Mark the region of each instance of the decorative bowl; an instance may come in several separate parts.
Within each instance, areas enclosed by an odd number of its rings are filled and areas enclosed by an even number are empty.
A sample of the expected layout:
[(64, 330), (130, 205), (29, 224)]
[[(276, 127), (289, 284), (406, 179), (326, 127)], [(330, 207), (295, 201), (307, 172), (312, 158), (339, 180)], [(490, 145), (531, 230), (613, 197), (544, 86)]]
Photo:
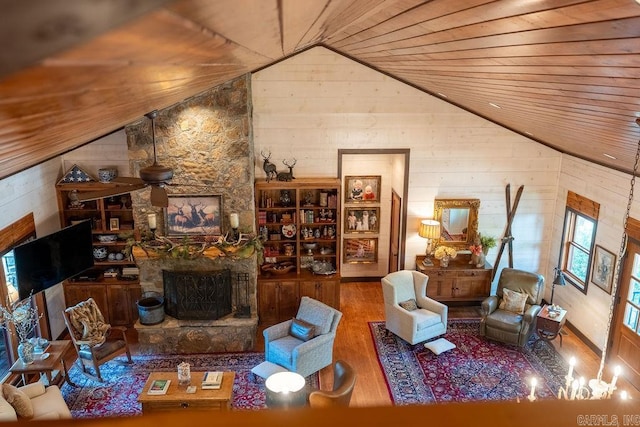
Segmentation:
[(266, 264), (261, 267), (265, 273), (271, 273), (279, 275), (285, 274), (295, 269), (296, 268), (294, 264), (289, 262), (285, 262), (281, 263), (271, 264)]
[(317, 247), (317, 243), (313, 242), (314, 243), (303, 243), (303, 247), (308, 250), (307, 251), (308, 255), (312, 255), (313, 254), (313, 250)]
[(118, 239), (117, 235), (113, 234), (109, 234), (107, 235), (98, 235), (97, 238), (100, 242), (105, 243), (114, 242)]

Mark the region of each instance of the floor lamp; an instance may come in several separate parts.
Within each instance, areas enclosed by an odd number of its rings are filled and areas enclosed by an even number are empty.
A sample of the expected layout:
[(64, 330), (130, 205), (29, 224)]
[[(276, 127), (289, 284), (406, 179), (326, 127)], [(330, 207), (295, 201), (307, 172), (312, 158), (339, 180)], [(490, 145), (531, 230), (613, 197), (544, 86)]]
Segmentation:
[(553, 305), (553, 302), (555, 286), (564, 286), (566, 285), (566, 281), (564, 275), (564, 274), (560, 268), (556, 267), (554, 268), (555, 274), (555, 275), (554, 279), (552, 283), (552, 291), (551, 295), (550, 304)]
[(427, 239), (427, 245), (425, 255), (426, 255), (423, 261), (423, 266), (433, 266), (433, 263), (430, 258), (433, 252), (433, 245), (434, 239), (440, 238), (440, 222), (433, 220), (422, 220), (420, 225), (419, 232), (419, 236)]

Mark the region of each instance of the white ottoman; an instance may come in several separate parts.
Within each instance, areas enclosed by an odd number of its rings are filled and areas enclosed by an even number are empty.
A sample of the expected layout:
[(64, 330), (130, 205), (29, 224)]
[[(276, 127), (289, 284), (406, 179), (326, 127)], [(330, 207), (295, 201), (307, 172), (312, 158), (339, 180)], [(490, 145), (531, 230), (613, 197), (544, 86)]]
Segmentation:
[(286, 368), (268, 361), (264, 361), (251, 369), (251, 373), (264, 379), (267, 378), (273, 374), (281, 372), (289, 372)]

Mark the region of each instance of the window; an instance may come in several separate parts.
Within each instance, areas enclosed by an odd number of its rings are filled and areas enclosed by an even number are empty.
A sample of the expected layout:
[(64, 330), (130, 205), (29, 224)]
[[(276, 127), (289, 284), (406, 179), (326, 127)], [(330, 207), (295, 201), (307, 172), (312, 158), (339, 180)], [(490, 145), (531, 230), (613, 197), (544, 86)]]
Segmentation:
[(625, 312), (623, 320), (623, 324), (640, 336), (640, 259), (640, 255), (636, 253), (634, 256), (633, 266), (631, 274), (631, 282), (629, 287), (629, 291), (626, 297), (625, 308)]
[(586, 294), (589, 280), (590, 267), (595, 241), (595, 237), (599, 208), (599, 204), (569, 191), (567, 198), (567, 207), (565, 213), (562, 250), (560, 261), (561, 268), (569, 282)]

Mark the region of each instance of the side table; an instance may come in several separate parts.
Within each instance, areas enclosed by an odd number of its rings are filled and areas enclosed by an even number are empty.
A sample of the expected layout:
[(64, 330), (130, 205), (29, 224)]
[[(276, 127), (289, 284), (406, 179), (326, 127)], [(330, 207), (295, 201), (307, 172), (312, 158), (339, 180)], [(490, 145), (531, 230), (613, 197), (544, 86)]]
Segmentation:
[(72, 344), (70, 340), (55, 340), (49, 342), (49, 346), (46, 348), (44, 353), (36, 356), (34, 362), (26, 365), (20, 360), (16, 361), (9, 370), (12, 373), (21, 375), (23, 379), (23, 383), (27, 384), (29, 375), (37, 375), (46, 377), (47, 385), (55, 384), (61, 386), (65, 380), (71, 385), (75, 385), (68, 379), (68, 372), (65, 361), (64, 356), (67, 351), (72, 348)]
[(560, 346), (562, 346), (562, 336), (561, 331), (566, 321), (566, 317), (567, 311), (561, 308), (555, 316), (549, 312), (549, 305), (545, 305), (538, 313), (536, 321), (536, 331), (539, 338), (546, 341), (551, 341), (560, 335)]

